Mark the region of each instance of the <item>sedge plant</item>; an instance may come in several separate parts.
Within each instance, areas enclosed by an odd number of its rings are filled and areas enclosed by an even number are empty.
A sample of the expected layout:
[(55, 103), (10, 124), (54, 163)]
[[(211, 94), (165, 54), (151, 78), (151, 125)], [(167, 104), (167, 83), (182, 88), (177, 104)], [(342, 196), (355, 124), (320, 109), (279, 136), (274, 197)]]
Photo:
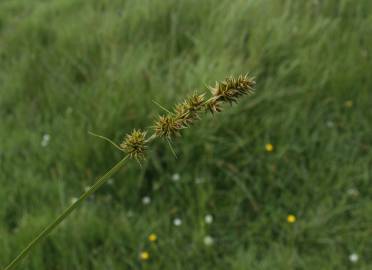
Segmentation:
[(212, 114), (222, 111), (222, 106), (227, 103), (232, 104), (237, 102), (240, 97), (253, 93), (255, 84), (254, 78), (252, 78), (247, 75), (239, 75), (241, 76), (227, 78), (223, 81), (217, 82), (214, 87), (209, 86), (210, 94), (206, 99), (206, 93), (200, 94), (196, 92), (177, 105), (170, 111), (158, 104), (166, 113), (159, 116), (148, 130), (140, 130), (134, 129), (131, 133), (126, 135), (122, 143), (118, 145), (111, 140), (103, 136), (92, 133), (91, 134), (109, 142), (125, 154), (123, 158), (104, 174), (72, 204), (66, 209), (51, 223), (34, 238), (4, 270), (9, 270), (14, 269), (29, 252), (41, 241), (46, 237), (64, 220), (92, 194), (98, 189), (111, 177), (123, 167), (130, 159), (134, 159), (139, 163), (145, 159), (148, 148), (151, 142), (158, 138), (166, 140), (174, 154), (174, 151), (171, 145), (171, 140), (181, 135), (181, 131), (189, 127), (202, 117), (203, 114), (209, 112)]

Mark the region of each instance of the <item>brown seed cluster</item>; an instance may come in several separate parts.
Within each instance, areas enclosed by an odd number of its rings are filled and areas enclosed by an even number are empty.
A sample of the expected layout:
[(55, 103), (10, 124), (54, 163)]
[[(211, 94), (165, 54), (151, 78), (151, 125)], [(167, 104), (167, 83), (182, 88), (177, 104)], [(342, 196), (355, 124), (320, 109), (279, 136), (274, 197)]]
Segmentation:
[(147, 148), (146, 143), (146, 132), (134, 129), (131, 134), (127, 134), (125, 139), (120, 146), (131, 158), (134, 158), (139, 161), (145, 158), (145, 152)]
[(171, 138), (172, 137), (179, 135), (179, 131), (183, 128), (182, 123), (175, 118), (174, 115), (168, 114), (170, 115), (160, 116), (157, 122), (155, 123), (154, 128), (155, 133), (157, 137)]
[(159, 117), (154, 126), (154, 130), (157, 137), (163, 137), (169, 139), (175, 136), (179, 135), (181, 130), (189, 127), (194, 121), (200, 119), (199, 114), (203, 109), (205, 100), (204, 95), (200, 95), (196, 93), (194, 94), (181, 103), (176, 105), (173, 111), (166, 115), (160, 116)]
[(172, 111), (158, 117), (153, 126), (154, 133), (147, 141), (145, 138), (147, 133), (140, 131), (134, 130), (131, 134), (126, 136), (126, 140), (119, 146), (130, 155), (129, 156), (139, 160), (145, 157), (146, 143), (158, 137), (167, 139), (168, 140), (180, 135), (181, 130), (190, 127), (196, 120), (200, 119), (201, 114), (208, 110), (213, 114), (222, 110), (222, 106), (225, 102), (231, 104), (237, 102), (240, 97), (247, 94), (251, 94), (254, 90), (255, 82), (253, 78), (249, 78), (247, 75), (243, 76), (242, 75), (236, 78), (230, 77), (221, 82), (217, 82), (215, 87), (209, 87), (212, 95), (209, 99), (205, 100), (205, 94), (201, 94), (195, 93), (180, 103), (176, 105)]
[(253, 93), (255, 82), (253, 78), (249, 78), (248, 75), (241, 75), (237, 78), (231, 77), (226, 79), (225, 81), (219, 82), (216, 83), (215, 87), (209, 87), (212, 94), (212, 97), (206, 104), (207, 109), (212, 113), (219, 112), (222, 110), (221, 104), (225, 102), (232, 104), (232, 103), (237, 102), (238, 98), (244, 95)]

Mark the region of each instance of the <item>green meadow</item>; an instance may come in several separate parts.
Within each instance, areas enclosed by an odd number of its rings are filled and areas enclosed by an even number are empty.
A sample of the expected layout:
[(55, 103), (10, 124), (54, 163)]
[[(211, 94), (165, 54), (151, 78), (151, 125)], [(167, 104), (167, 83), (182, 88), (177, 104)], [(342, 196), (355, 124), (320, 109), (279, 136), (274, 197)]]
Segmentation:
[(201, 92), (230, 75), (249, 74), (257, 79), (255, 95), (242, 97), (236, 105), (223, 107), (223, 112), (205, 116), (172, 142), (177, 159), (166, 141), (158, 140), (149, 147), (146, 161), (140, 166), (133, 160), (92, 196), (30, 253), (16, 269), (37, 270), (103, 269), (178, 270), (228, 270), (372, 269), (372, 2), (368, 0), (117, 0), (0, 0), (0, 269), (4, 268), (35, 236), (124, 155), (108, 143), (90, 135), (89, 131), (106, 136), (119, 144), (132, 129), (149, 129), (162, 110), (155, 102), (169, 109), (196, 90)]

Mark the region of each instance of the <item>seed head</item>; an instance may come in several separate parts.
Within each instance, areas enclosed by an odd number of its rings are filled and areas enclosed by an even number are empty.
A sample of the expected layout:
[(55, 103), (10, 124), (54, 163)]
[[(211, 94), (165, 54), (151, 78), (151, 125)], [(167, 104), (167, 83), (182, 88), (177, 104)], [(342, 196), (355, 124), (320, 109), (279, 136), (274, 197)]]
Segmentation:
[(203, 105), (204, 105), (205, 95), (206, 94), (202, 94), (200, 95), (195, 92), (194, 94), (187, 98), (185, 102), (187, 105), (189, 110), (192, 111), (199, 111), (201, 110)]
[(206, 109), (210, 111), (212, 114), (223, 111), (222, 110), (221, 106), (221, 102), (218, 99), (218, 97), (212, 97), (211, 100), (210, 98), (206, 104)]
[(230, 77), (221, 82), (217, 82), (215, 87), (210, 87), (212, 95), (208, 100), (205, 100), (205, 95), (195, 93), (179, 104), (175, 105), (173, 112), (170, 112), (166, 115), (160, 116), (158, 120), (155, 123), (154, 128), (156, 137), (164, 137), (168, 139), (180, 134), (180, 130), (189, 127), (192, 123), (200, 118), (200, 115), (205, 109), (213, 113), (222, 111), (222, 104), (226, 102), (230, 103), (237, 102), (238, 98), (243, 95), (252, 93), (255, 82), (254, 80), (246, 75), (240, 75), (238, 78)]
[(173, 114), (174, 114), (174, 118), (180, 123), (183, 128), (185, 128), (189, 126), (192, 122), (193, 119), (190, 116), (190, 112), (188, 106), (184, 101), (183, 103), (177, 104), (174, 109)]
[(145, 158), (145, 152), (147, 148), (146, 143), (146, 132), (134, 129), (131, 134), (127, 134), (126, 137), (123, 142), (120, 146), (124, 151), (126, 151), (129, 156), (138, 160), (141, 160)]
[(204, 105), (204, 94), (200, 95), (196, 93), (193, 94), (193, 95), (186, 99), (183, 103), (176, 105), (176, 106), (174, 110), (174, 117), (179, 121), (183, 128), (186, 128), (190, 126), (194, 121), (199, 119), (199, 113), (202, 109)]
[(171, 138), (177, 135), (179, 135), (179, 131), (183, 128), (184, 128), (181, 121), (173, 115), (169, 114), (170, 115), (160, 116), (157, 122), (155, 122), (154, 129), (155, 133), (157, 137), (162, 137), (170, 139)]
[(230, 103), (237, 102), (237, 98), (238, 98), (242, 95), (249, 94), (253, 92), (253, 88), (255, 84), (254, 80), (246, 75), (244, 76), (240, 75), (238, 78), (230, 77), (221, 82), (216, 83), (215, 87), (210, 87), (213, 97), (218, 101), (228, 102)]

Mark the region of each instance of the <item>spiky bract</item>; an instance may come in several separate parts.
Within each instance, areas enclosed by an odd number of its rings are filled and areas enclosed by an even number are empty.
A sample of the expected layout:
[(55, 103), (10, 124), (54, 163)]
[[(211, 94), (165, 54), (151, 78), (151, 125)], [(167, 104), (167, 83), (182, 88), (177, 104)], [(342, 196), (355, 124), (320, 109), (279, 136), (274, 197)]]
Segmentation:
[(244, 95), (252, 93), (255, 85), (255, 82), (253, 78), (249, 78), (248, 75), (240, 75), (238, 78), (230, 77), (221, 82), (216, 83), (215, 87), (209, 87), (213, 96), (206, 100), (205, 99), (205, 95), (195, 93), (179, 104), (175, 105), (173, 112), (170, 112), (166, 115), (160, 116), (158, 120), (155, 122), (154, 129), (156, 137), (163, 137), (169, 139), (180, 134), (180, 130), (188, 127), (196, 120), (200, 119), (200, 113), (205, 109), (209, 110), (211, 113), (220, 112), (222, 109), (222, 103), (230, 103), (237, 102), (238, 98)]
[(238, 78), (230, 77), (221, 82), (217, 82), (215, 86), (210, 88), (212, 94), (212, 98), (208, 100), (206, 104), (206, 108), (213, 113), (221, 111), (221, 103), (226, 102), (230, 103), (237, 102), (237, 100), (240, 96), (248, 94), (253, 93), (255, 82), (253, 78), (249, 78), (248, 75), (240, 75)]
[(170, 115), (160, 116), (157, 122), (155, 122), (154, 129), (155, 133), (157, 137), (164, 137), (169, 139), (177, 135), (179, 135), (179, 131), (183, 128), (181, 121), (179, 121), (174, 115), (168, 114)]
[(138, 160), (141, 160), (145, 158), (145, 152), (147, 148), (146, 143), (146, 132), (134, 129), (131, 134), (127, 134), (123, 142), (120, 146), (131, 158), (134, 158)]
[(181, 125), (185, 128), (190, 126), (194, 121), (199, 119), (199, 113), (203, 108), (205, 100), (204, 95), (205, 94), (199, 95), (195, 92), (194, 94), (185, 100), (184, 102), (177, 105), (176, 106), (174, 110), (174, 116)]

